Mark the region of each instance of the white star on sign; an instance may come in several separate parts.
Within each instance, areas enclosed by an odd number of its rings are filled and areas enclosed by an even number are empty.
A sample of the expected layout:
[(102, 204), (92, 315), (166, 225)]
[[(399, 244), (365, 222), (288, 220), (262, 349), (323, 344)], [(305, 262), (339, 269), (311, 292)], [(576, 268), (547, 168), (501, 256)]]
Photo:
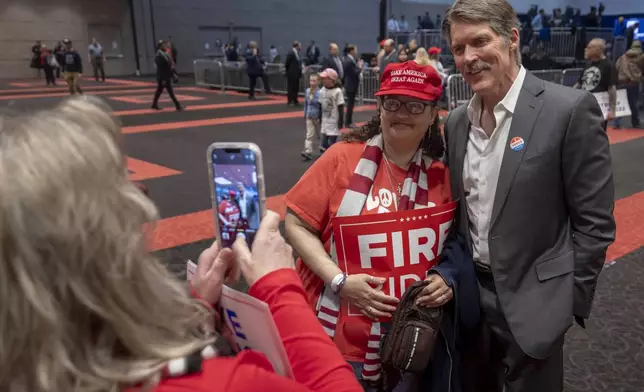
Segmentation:
[(410, 220), (410, 218), (408, 217), (406, 219), (408, 223)]
[(404, 220), (406, 219), (402, 218), (401, 217), (400, 222), (404, 222)]
[(414, 216), (412, 219), (415, 221), (416, 219), (417, 221), (417, 217)]
[(424, 218), (427, 219), (428, 219), (428, 215), (424, 215)]

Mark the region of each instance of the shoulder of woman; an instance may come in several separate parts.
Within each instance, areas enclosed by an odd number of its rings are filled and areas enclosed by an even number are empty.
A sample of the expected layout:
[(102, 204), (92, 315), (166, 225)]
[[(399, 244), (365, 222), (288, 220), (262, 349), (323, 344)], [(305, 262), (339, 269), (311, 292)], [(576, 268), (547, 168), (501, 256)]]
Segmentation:
[(219, 392), (245, 390), (242, 386), (237, 384), (246, 384), (249, 382), (261, 382), (257, 375), (269, 373), (274, 373), (272, 366), (266, 357), (262, 354), (256, 351), (250, 350), (244, 350), (234, 357), (219, 357), (206, 360), (202, 363), (202, 370), (200, 373), (188, 375), (181, 377), (164, 379), (158, 385), (154, 392), (167, 392), (174, 391), (181, 387), (194, 392)]

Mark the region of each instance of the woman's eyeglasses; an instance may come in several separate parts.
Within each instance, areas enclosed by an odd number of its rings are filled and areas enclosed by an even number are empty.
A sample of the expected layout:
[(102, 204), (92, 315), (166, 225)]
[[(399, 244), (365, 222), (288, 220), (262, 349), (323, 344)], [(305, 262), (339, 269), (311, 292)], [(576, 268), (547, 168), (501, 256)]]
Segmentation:
[(421, 114), (425, 111), (426, 106), (430, 106), (433, 104), (419, 101), (413, 101), (403, 102), (397, 99), (393, 98), (384, 98), (382, 102), (382, 107), (387, 111), (392, 112), (396, 112), (404, 105), (409, 113), (414, 115)]

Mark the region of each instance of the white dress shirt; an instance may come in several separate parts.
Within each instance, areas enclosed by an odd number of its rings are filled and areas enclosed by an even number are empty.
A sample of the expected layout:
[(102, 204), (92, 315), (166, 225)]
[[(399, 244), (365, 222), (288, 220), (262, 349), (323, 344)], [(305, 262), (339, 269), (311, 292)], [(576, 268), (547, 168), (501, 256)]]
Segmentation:
[(239, 196), (238, 200), (242, 219), (248, 219), (247, 208), (247, 204), (246, 193), (243, 193), (243, 194)]
[(526, 74), (525, 68), (521, 67), (516, 79), (503, 99), (494, 108), (495, 128), (489, 138), (480, 124), (482, 106), (481, 97), (476, 94), (471, 100), (468, 106), (467, 111), (471, 126), (468, 139), (462, 175), (469, 221), (469, 226), (474, 260), (484, 264), (490, 265), (489, 246), (488, 237), (491, 221), (492, 212), (500, 170), (505, 150), (507, 149), (509, 133), (515, 109)]

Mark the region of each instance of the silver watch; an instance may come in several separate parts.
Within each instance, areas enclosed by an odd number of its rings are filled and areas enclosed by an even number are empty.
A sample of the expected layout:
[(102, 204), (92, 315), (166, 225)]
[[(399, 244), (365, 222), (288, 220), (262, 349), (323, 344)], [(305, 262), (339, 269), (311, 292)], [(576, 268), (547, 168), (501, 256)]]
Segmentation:
[(343, 272), (338, 274), (332, 279), (330, 286), (332, 292), (336, 295), (338, 295), (343, 287), (345, 285), (347, 276), (346, 273)]

